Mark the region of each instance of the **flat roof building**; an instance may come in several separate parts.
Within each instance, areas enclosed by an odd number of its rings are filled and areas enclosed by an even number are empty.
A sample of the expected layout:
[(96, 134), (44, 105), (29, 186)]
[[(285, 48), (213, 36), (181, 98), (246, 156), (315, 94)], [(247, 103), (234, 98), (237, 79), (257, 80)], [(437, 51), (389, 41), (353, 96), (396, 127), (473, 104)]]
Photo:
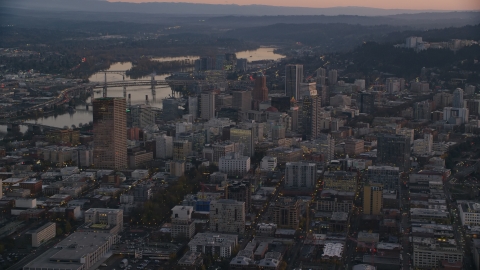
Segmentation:
[[(231, 234), (205, 233), (197, 233), (194, 237), (188, 244), (190, 251), (195, 252), (200, 252), (206, 254), (218, 255), (219, 257), (226, 258), (230, 257), (234, 248), (238, 245), (238, 236)], [(27, 268), (23, 270), (28, 270)]]
[(112, 245), (116, 244), (118, 241), (118, 236), (104, 233), (75, 232), (51, 248), (47, 251), (31, 261), (24, 266), (22, 270), (41, 270), (45, 269), (54, 270), (86, 270), (90, 268), (108, 252), (110, 251)]
[(27, 237), (31, 240), (31, 246), (34, 247), (38, 247), (49, 240), (55, 237), (56, 235), (56, 223), (51, 222), (47, 222), (49, 223), (44, 224), (37, 228), (31, 230), (26, 233)]

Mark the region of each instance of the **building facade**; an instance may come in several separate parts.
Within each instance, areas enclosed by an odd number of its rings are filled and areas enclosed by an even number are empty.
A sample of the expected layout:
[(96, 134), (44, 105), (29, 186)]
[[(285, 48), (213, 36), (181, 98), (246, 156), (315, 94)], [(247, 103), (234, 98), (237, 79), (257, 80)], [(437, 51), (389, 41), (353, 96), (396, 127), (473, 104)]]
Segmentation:
[(381, 184), (372, 184), (370, 185), (365, 185), (364, 187), (363, 200), (363, 213), (367, 215), (379, 215), (382, 213), (383, 203), (383, 188)]
[(409, 137), (393, 134), (380, 134), (377, 138), (377, 164), (396, 166), (403, 170), (408, 170), (410, 167), (410, 146), (411, 142)]
[(242, 176), (246, 174), (250, 171), (250, 157), (246, 156), (243, 156), (237, 153), (230, 153), (226, 155), (219, 158), (219, 171), (228, 175), (233, 176)]
[(93, 123), (94, 145), (94, 164), (96, 168), (117, 169), (124, 169), (128, 167), (127, 158), (127, 141), (126, 108), (126, 102), (124, 98), (98, 98), (93, 100)]
[(47, 223), (35, 229), (28, 231), (26, 234), (29, 238), (31, 241), (31, 246), (34, 247), (38, 247), (49, 240), (54, 238), (56, 235), (56, 223), (50, 222)]
[(290, 97), (292, 97), (296, 99), (299, 99), (300, 95), (300, 85), (303, 81), (303, 65), (291, 65), (291, 64), (285, 66), (285, 96)]
[(400, 182), (400, 170), (398, 167), (386, 166), (368, 166), (367, 178), (369, 183), (374, 184), (381, 184), (385, 190), (398, 190)]
[(212, 232), (237, 233), (243, 234), (245, 231), (245, 202), (241, 202), (233, 200), (225, 199), (218, 200), (210, 201), (210, 227)]
[(273, 211), (274, 223), (280, 228), (290, 228), (294, 229), (298, 228), (300, 220), (300, 202), (294, 198), (288, 197), (281, 197), (272, 205)]
[(173, 239), (183, 238), (190, 239), (194, 236), (195, 232), (195, 224), (192, 219), (193, 207), (191, 206), (176, 206), (172, 208), (171, 223), (172, 221), (171, 231), (171, 235)]
[(315, 163), (297, 162), (286, 162), (285, 177), (285, 187), (290, 188), (303, 188), (314, 189), (316, 185), (317, 179), (317, 167)]

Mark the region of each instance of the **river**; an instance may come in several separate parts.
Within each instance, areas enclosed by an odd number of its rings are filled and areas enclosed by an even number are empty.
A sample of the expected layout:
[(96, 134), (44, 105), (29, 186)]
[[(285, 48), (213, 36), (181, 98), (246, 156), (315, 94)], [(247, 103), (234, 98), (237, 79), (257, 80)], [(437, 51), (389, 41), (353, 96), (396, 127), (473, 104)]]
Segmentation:
[[(92, 121), (92, 107), (86, 110), (84, 106), (77, 106), (76, 112), (70, 113), (54, 116), (48, 116), (34, 120), (27, 120), (27, 122), (36, 123), (63, 128), (65, 126), (84, 124)], [(157, 87), (156, 92), (156, 102), (153, 103), (151, 91), (149, 86), (127, 87), (127, 96), (131, 93), (131, 104), (144, 104), (146, 94), (152, 106), (162, 108), (161, 100), (173, 93), (169, 87), (161, 88)], [(279, 60), (285, 56), (273, 52), (275, 48), (269, 47), (261, 47), (255, 50), (236, 52), (237, 58), (246, 58), (249, 62), (261, 60)], [(133, 66), (131, 62), (126, 62), (122, 63), (113, 63), (107, 71), (124, 71), (129, 69)], [(194, 60), (200, 58), (197, 56), (184, 56), (182, 57), (158, 57), (152, 59), (158, 61), (169, 61), (189, 59)], [(123, 97), (123, 90), (120, 86), (115, 88), (108, 88), (107, 95), (110, 97)], [(103, 82), (105, 78), (105, 73), (99, 72), (92, 75), (89, 79), (92, 82)], [(111, 82), (123, 80), (122, 74), (107, 73), (107, 81)], [(158, 74), (155, 77), (156, 80), (164, 80), (170, 73)], [(6, 126), (0, 126), (0, 136), (6, 132)], [(94, 94), (97, 97), (102, 97), (101, 91)], [(151, 80), (150, 75), (141, 79)], [(27, 127), (21, 127), (23, 133)], [(191, 68), (183, 71), (193, 71)], [(131, 80), (126, 75), (125, 80)]]

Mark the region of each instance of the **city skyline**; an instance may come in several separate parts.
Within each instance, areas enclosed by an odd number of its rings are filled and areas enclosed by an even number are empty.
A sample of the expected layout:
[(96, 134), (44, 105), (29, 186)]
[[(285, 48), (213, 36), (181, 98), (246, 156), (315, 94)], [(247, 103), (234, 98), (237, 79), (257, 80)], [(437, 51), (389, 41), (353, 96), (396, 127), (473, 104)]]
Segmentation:
[[(368, 0), (360, 2), (351, 0), (327, 1), (301, 0), (293, 2), (284, 0), (261, 0), (263, 1), (251, 0), (234, 1), (224, 0), (190, 0), (175, 2), (176, 3), (208, 4), (225, 5), (237, 5), (241, 6), (252, 5), (259, 5), (285, 7), (293, 7), (326, 8), (350, 7), (355, 8), (366, 8), (389, 9), (423, 10), (430, 11), (434, 10), (441, 11), (480, 11), (480, 2), (475, 0), (470, 0), (448, 1), (447, 0), (435, 1), (431, 0), (418, 2), (419, 1), (408, 0), (400, 2), (392, 2), (377, 0)], [(111, 2), (149, 3), (155, 2), (162, 3), (171, 3), (171, 1), (165, 0), (105, 0)]]

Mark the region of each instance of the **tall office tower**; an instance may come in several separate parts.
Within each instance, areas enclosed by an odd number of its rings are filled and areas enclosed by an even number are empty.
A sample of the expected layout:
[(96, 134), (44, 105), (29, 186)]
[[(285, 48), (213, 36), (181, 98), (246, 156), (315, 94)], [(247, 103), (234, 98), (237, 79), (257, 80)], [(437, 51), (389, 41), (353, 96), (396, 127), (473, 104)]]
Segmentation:
[(431, 120), (431, 105), (429, 101), (427, 100), (423, 101), (414, 103), (413, 108), (413, 118), (416, 120), (424, 119), (429, 120)]
[(278, 227), (283, 228), (288, 228), (297, 229), (299, 225), (301, 213), (300, 206), (300, 201), (295, 198), (289, 197), (280, 197), (275, 203), (274, 201), (272, 206), (273, 210), (273, 221)]
[(171, 237), (175, 239), (180, 238), (190, 239), (194, 236), (195, 232), (195, 223), (192, 218), (193, 206), (189, 206), (177, 205), (172, 208), (171, 223), (172, 224), (171, 229)]
[(453, 95), (449, 93), (445, 92), (441, 92), (434, 95), (433, 100), (435, 104), (436, 108), (442, 108), (447, 107), (452, 105)]
[(198, 117), (198, 110), (199, 112), (198, 103), (198, 97), (196, 96), (189, 96), (188, 99), (188, 113), (192, 115), (193, 119), (197, 119)]
[(213, 232), (239, 233), (243, 234), (245, 231), (245, 202), (238, 201), (226, 199), (221, 199), (219, 200), (215, 200), (210, 202), (210, 230)]
[(367, 215), (380, 215), (383, 205), (383, 189), (382, 185), (378, 184), (368, 184), (364, 186), (363, 201), (363, 213)]
[(311, 139), (315, 139), (319, 137), (321, 133), (322, 128), (321, 127), (320, 121), (324, 118), (322, 113), (321, 112), (322, 108), (321, 107), (321, 97), (317, 96), (313, 96), (312, 98), (311, 115), (311, 133), (310, 135)]
[(319, 96), (321, 99), (321, 106), (327, 106), (329, 103), (329, 88), (327, 85), (318, 83), (316, 84), (317, 96)]
[(201, 118), (205, 120), (209, 120), (213, 118), (215, 118), (215, 93), (211, 92), (207, 92), (209, 93), (202, 93), (201, 96)]
[(232, 94), (233, 98), (232, 99), (232, 107), (239, 110), (246, 111), (251, 110), (252, 99), (252, 95), (251, 91), (233, 91)]
[(326, 70), (323, 68), (318, 68), (316, 71), (316, 77), (318, 78), (322, 77), (326, 77)]
[(156, 158), (166, 159), (174, 157), (173, 156), (173, 137), (164, 135), (160, 136), (156, 136)]
[(266, 76), (265, 76), (261, 73), (257, 73), (256, 77), (255, 78), (255, 83), (253, 91), (253, 100), (259, 102), (267, 101), (268, 99), (268, 89), (266, 85)]
[(303, 81), (303, 65), (286, 65), (285, 70), (285, 96), (290, 97), (294, 97), (295, 99), (299, 99), (300, 85)]
[(306, 188), (311, 189), (315, 188), (317, 179), (317, 167), (315, 163), (299, 162), (286, 162), (285, 177), (285, 187), (290, 188)]
[(307, 137), (311, 136), (312, 132), (312, 111), (313, 97), (311, 96), (306, 96), (302, 101), (300, 123), (301, 121), (301, 129), (303, 137)]
[(336, 84), (338, 79), (337, 76), (337, 70), (329, 70), (328, 75), (329, 85), (331, 85), (331, 86)]
[(374, 114), (375, 110), (375, 103), (374, 105), (375, 99), (375, 95), (371, 93), (363, 92), (362, 91), (359, 95), (359, 103), (358, 108), (359, 106), (360, 113), (373, 114)]
[(379, 164), (390, 165), (394, 166), (399, 167), (404, 171), (410, 169), (410, 138), (401, 135), (393, 134), (381, 134), (377, 136), (377, 163)]
[(174, 120), (180, 117), (179, 109), (179, 103), (177, 99), (173, 98), (167, 98), (162, 100), (162, 102), (163, 112), (162, 117), (164, 121), (169, 121)]
[(235, 181), (234, 183), (227, 185), (226, 190), (226, 195), (227, 199), (245, 202), (245, 210), (248, 214), (250, 212), (251, 202), (252, 190), (251, 185), (249, 181)]
[(291, 131), (297, 132), (299, 127), (299, 108), (296, 106), (292, 107), (287, 112), (288, 114), (291, 118)]
[(255, 151), (254, 146), (255, 146), (254, 141), (255, 128), (248, 128), (243, 129), (239, 128), (231, 128), (230, 131), (230, 141), (238, 143), (243, 144), (243, 155), (246, 156), (251, 157), (253, 156)]
[(464, 105), (463, 90), (460, 88), (458, 88), (454, 90), (453, 95), (453, 107), (456, 108), (463, 108), (466, 106)]
[(123, 169), (127, 168), (127, 142), (126, 109), (126, 102), (125, 98), (108, 98), (98, 98), (93, 101), (93, 123), (94, 145), (94, 164), (96, 168), (115, 169)]

